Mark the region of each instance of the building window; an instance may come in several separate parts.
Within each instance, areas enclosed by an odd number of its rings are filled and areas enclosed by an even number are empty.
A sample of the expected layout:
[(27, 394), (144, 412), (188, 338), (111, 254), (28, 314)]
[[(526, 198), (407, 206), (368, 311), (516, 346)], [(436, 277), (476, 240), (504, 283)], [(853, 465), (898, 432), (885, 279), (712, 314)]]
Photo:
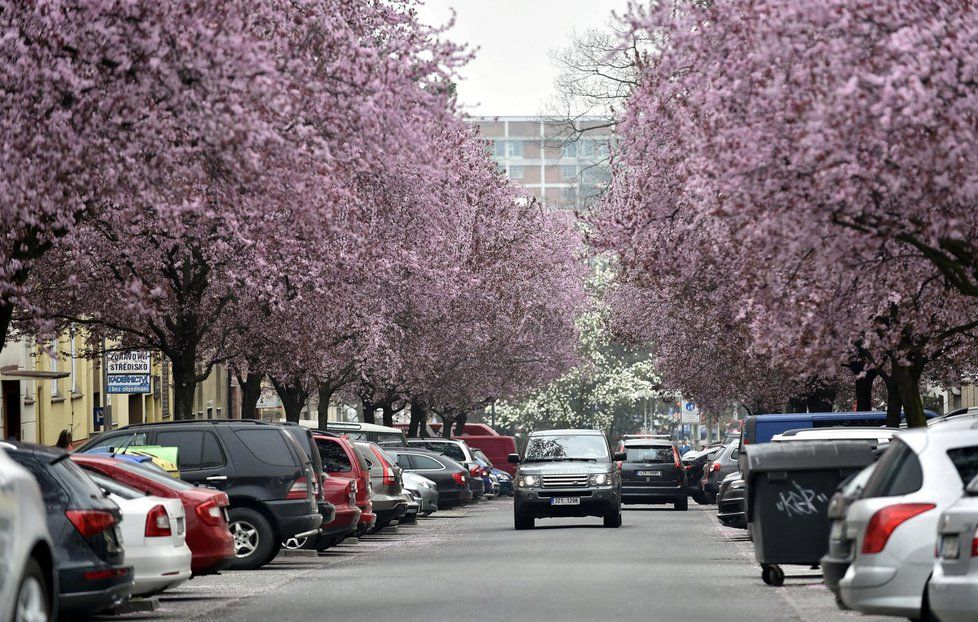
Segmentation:
[(509, 171), (509, 177), (516, 180), (523, 179), (525, 175), (524, 167), (520, 166), (510, 166)]
[(580, 141), (580, 153), (581, 157), (591, 158), (594, 157), (606, 157), (609, 153), (609, 146), (607, 142), (603, 140), (586, 139)]
[(562, 157), (577, 157), (578, 153), (578, 146), (576, 142), (569, 142), (564, 145), (562, 151)]
[(513, 158), (523, 158), (523, 141), (514, 140), (506, 141), (506, 156)]
[(574, 165), (562, 165), (561, 168), (561, 176), (563, 180), (571, 180), (576, 179), (577, 175), (577, 167)]

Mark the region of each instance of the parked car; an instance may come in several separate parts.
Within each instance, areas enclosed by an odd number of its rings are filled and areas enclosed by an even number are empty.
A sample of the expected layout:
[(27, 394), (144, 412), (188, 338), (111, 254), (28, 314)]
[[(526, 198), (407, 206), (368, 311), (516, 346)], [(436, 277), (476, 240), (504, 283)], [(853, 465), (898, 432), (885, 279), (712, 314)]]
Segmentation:
[[(454, 440), (463, 440), (470, 448), (482, 450), (492, 464), (508, 473), (512, 476), (515, 472), (515, 465), (507, 463), (507, 455), (517, 452), (516, 440), (514, 436), (501, 435), (490, 426), (483, 423), (465, 423), (462, 434), (454, 434), (450, 437)], [(442, 427), (440, 423), (429, 423), (424, 429), (421, 437), (435, 439), (442, 438), (440, 432)], [(408, 431), (410, 427), (408, 423), (394, 424), (403, 431)]]
[(122, 516), (120, 528), (126, 563), (133, 565), (134, 579), (133, 596), (150, 596), (186, 582), (191, 576), (191, 565), (192, 553), (186, 542), (186, 518), (183, 506), (179, 500), (152, 496), (99, 474), (89, 473), (92, 479), (120, 509)]
[(472, 450), (465, 441), (437, 438), (429, 438), (425, 439), (408, 439), (409, 445), (420, 447), (442, 454), (464, 466), (469, 474), (469, 484), (473, 500), (479, 500), (485, 493), (485, 486), (482, 478), (481, 467), (478, 463)]
[(742, 529), (747, 529), (746, 488), (746, 483), (740, 470), (730, 474), (721, 481), (717, 495), (718, 519), (721, 523), (727, 526)]
[(438, 496), (437, 485), (431, 480), (418, 473), (407, 471), (397, 460), (397, 458), (393, 458), (404, 471), (402, 474), (403, 486), (405, 490), (413, 491), (419, 503), (419, 513), (424, 516), (428, 516), (438, 510)]
[(384, 528), (394, 521), (403, 516), (407, 509), (407, 504), (402, 496), (401, 470), (390, 458), (379, 445), (369, 442), (358, 441), (353, 444), (366, 462), (370, 472), (372, 494), (371, 498), (374, 512), (377, 516), (376, 523), (372, 529), (374, 533)]
[(966, 488), (964, 496), (945, 510), (938, 521), (938, 547), (928, 591), (928, 602), (931, 612), (942, 622), (978, 622), (978, 528), (978, 478), (974, 478)]
[(435, 483), (438, 496), (437, 504), (439, 509), (451, 508), (468, 503), (471, 498), (471, 491), (468, 485), (469, 473), (465, 467), (444, 455), (415, 446), (403, 448), (388, 448), (387, 452), (405, 472), (421, 475)]
[(676, 510), (688, 510), (688, 494), (685, 476), (685, 471), (681, 462), (676, 444), (672, 440), (653, 438), (623, 440), (620, 444), (620, 449), (625, 455), (620, 468), (622, 503), (661, 504), (673, 504)]
[(356, 492), (356, 504), (361, 513), (357, 523), (356, 535), (361, 535), (374, 527), (377, 518), (371, 501), (372, 487), (369, 468), (367, 463), (346, 436), (341, 436), (326, 432), (317, 431), (314, 437), (320, 452), (326, 473), (331, 477), (342, 477), (352, 479), (357, 483)]
[(941, 512), (961, 497), (964, 485), (978, 475), (978, 433), (971, 418), (954, 418), (929, 428), (909, 430), (896, 435), (866, 484), (862, 497), (849, 507), (844, 527), (847, 538), (854, 540), (857, 554), (839, 584), (842, 599), (846, 606), (863, 612), (914, 618), (926, 617), (928, 613), (924, 608), (928, 580), (933, 570), (936, 533)]
[(57, 619), (58, 576), (54, 555), (54, 546), (47, 527), (47, 514), (39, 485), (33, 475), (8, 456), (3, 449), (8, 446), (0, 441), (0, 540), (3, 544), (0, 562), (0, 620), (47, 621)]
[(359, 520), (362, 513), (357, 504), (357, 481), (348, 477), (328, 476), (324, 479), (323, 494), (324, 501), (328, 503), (331, 509), (332, 518), (322, 525), (318, 534), (307, 538), (294, 538), (285, 542), (284, 547), (292, 549), (303, 549), (323, 551), (342, 542), (346, 538), (356, 533)]
[(730, 443), (725, 445), (712, 461), (704, 463), (700, 486), (703, 491), (704, 500), (708, 503), (716, 503), (720, 482), (729, 474), (739, 471), (739, 443)]
[(129, 598), (133, 589), (133, 568), (126, 563), (119, 527), (122, 516), (118, 506), (107, 498), (91, 479), (74, 464), (63, 450), (24, 443), (5, 443), (4, 448), (10, 457), (34, 476), (41, 490), (46, 510), (47, 527), (53, 539), (58, 578), (58, 611), (62, 617), (81, 617), (115, 607)]
[(420, 508), (420, 496), (414, 491), (402, 487), (402, 495), (407, 505), (405, 512), (398, 520), (398, 524), (416, 523)]
[(621, 527), (621, 477), (613, 461), (625, 460), (625, 454), (611, 452), (607, 440), (599, 430), (551, 430), (533, 432), (529, 435), (522, 459), (518, 454), (511, 455), (509, 461), (520, 464), (515, 480), (514, 525), (517, 530), (532, 529), (536, 518), (570, 516), (599, 516), (603, 518), (604, 527)]
[(515, 493), (512, 478), (509, 473), (500, 469), (494, 467), (492, 470), (493, 474), (497, 477), (500, 486), (499, 495), (513, 497)]
[[(751, 415), (745, 418), (742, 427), (741, 443), (745, 445), (770, 442), (774, 435), (794, 429), (834, 427), (883, 427), (886, 423), (886, 413), (882, 411), (863, 411), (857, 412), (793, 413)], [(938, 417), (937, 413), (925, 409), (925, 415), (929, 420)]]
[(688, 452), (681, 457), (686, 475), (687, 488), (689, 495), (698, 503), (702, 505), (707, 503), (706, 497), (702, 487), (702, 475), (704, 466), (708, 463), (712, 463), (723, 449), (724, 445), (720, 444), (715, 444), (698, 451), (694, 451)]
[(506, 487), (512, 497), (512, 479), (509, 473), (495, 467), (495, 465), (481, 449), (471, 447), (473, 454), (480, 462), (480, 465), (488, 472), (491, 488), (491, 493), (494, 497), (503, 495), (504, 481), (506, 482)]
[(235, 542), (229, 530), (227, 519), (229, 502), (227, 495), (223, 492), (195, 486), (181, 480), (173, 478), (152, 467), (141, 466), (124, 459), (113, 459), (95, 454), (75, 454), (70, 459), (88, 473), (99, 474), (138, 490), (162, 498), (179, 500), (184, 508), (186, 524), (186, 542), (192, 553), (191, 569), (194, 576), (212, 574), (226, 568), (235, 558)]
[(827, 515), (830, 520), (830, 531), (828, 552), (819, 562), (823, 572), (823, 583), (833, 592), (840, 607), (844, 607), (839, 591), (839, 583), (851, 564), (855, 553), (852, 540), (845, 536), (845, 519), (847, 511), (853, 502), (860, 498), (866, 484), (876, 467), (876, 463), (866, 467), (843, 483), (830, 500), (827, 509)]
[(498, 491), (498, 479), (494, 484), (491, 472), (491, 464), (486, 460), (478, 456), (474, 456), (478, 467), (478, 471), (479, 475), (482, 480), (484, 497), (488, 499), (495, 497)]
[(131, 425), (102, 435), (83, 445), (78, 451), (86, 452), (99, 447), (122, 446), (134, 444), (176, 447), (178, 464), (183, 480), (193, 484), (213, 487), (226, 493), (230, 501), (229, 526), (235, 541), (236, 557), (229, 567), (233, 569), (254, 569), (266, 564), (277, 555), (283, 541), (296, 537), (307, 537), (317, 534), (322, 521), (315, 493), (316, 472), (307, 454), (285, 427), (254, 420), (185, 420), (172, 422)]
[[(338, 530), (341, 534), (344, 530), (338, 528), (335, 522), (336, 516), (336, 508), (327, 495), (325, 489), (325, 474), (319, 450), (310, 428), (291, 422), (285, 422), (280, 424), (293, 437), (309, 459), (316, 477), (313, 486), (313, 491), (322, 520), (319, 534), (308, 538), (294, 537), (282, 542), (283, 547), (288, 543), (293, 546), (298, 542), (307, 543), (314, 543), (333, 542)], [(334, 496), (339, 492), (339, 499), (343, 501), (343, 491), (337, 491), (334, 484), (333, 492)], [(322, 531), (329, 526), (330, 533), (326, 534)]]

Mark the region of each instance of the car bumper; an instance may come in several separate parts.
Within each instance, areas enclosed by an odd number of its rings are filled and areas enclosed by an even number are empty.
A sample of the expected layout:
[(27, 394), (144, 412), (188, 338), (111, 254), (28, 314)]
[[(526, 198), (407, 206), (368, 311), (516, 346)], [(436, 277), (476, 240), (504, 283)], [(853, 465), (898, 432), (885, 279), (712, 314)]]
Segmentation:
[(743, 489), (736, 489), (732, 490), (727, 487), (718, 499), (717, 503), (718, 507), (718, 518), (720, 522), (726, 525), (743, 529), (747, 529), (746, 502)]
[(467, 489), (455, 489), (457, 490), (439, 491), (437, 504), (439, 508), (443, 509), (455, 507), (464, 504), (471, 500), (471, 492)]
[(687, 492), (685, 486), (657, 486), (634, 484), (627, 484), (623, 482), (621, 489), (621, 498), (623, 503), (672, 503), (687, 496)]
[(197, 576), (215, 573), (227, 567), (235, 558), (234, 540), (226, 524), (218, 526), (199, 527), (188, 532), (186, 541), (192, 552), (191, 568), (193, 575)]
[(952, 575), (945, 574), (940, 564), (936, 564), (933, 574), (930, 580), (928, 593), (929, 605), (934, 614), (943, 622), (978, 622), (978, 578), (974, 574)]
[[(516, 490), (514, 504), (516, 513), (535, 518), (557, 517), (602, 516), (616, 512), (620, 509), (620, 500), (616, 490), (609, 488), (593, 488), (591, 489), (546, 489)], [(580, 499), (579, 505), (552, 505), (551, 499), (556, 497), (576, 497)]]
[(320, 530), (322, 536), (330, 537), (338, 535), (344, 535), (355, 531), (362, 514), (362, 512), (359, 507), (346, 505), (335, 508), (334, 517), (329, 523), (323, 526)]
[(857, 559), (848, 569), (839, 583), (839, 593), (844, 603), (851, 608), (866, 613), (905, 617), (918, 617), (920, 612), (924, 587), (931, 568), (917, 568), (918, 564), (904, 564), (897, 568), (880, 565), (860, 564)]
[(130, 547), (126, 552), (126, 563), (132, 565), (134, 569), (134, 588), (132, 593), (137, 596), (155, 593), (180, 584), (189, 579), (191, 575), (191, 569), (192, 551), (185, 545), (178, 547), (168, 545), (164, 546)]
[(514, 487), (512, 481), (500, 481), (500, 495), (507, 495), (512, 496), (514, 492)]
[(408, 507), (406, 502), (402, 501), (391, 509), (379, 510), (375, 507), (374, 509), (377, 516), (377, 522), (389, 522), (397, 519), (403, 516), (406, 512)]
[(89, 582), (83, 579), (80, 571), (73, 577), (65, 577), (62, 572), (60, 578), (62, 591), (58, 596), (58, 609), (62, 615), (67, 614), (80, 615), (91, 614), (118, 606), (130, 597), (134, 588), (132, 567), (128, 567), (121, 576), (91, 582), (90, 589), (82, 591), (65, 591), (73, 586), (82, 585)]
[(279, 532), (279, 540), (284, 541), (290, 538), (303, 536), (303, 534), (312, 535), (308, 532), (315, 532), (321, 525), (324, 517), (317, 511), (310, 514), (310, 506), (307, 500), (298, 501), (284, 500), (282, 501), (270, 501), (266, 503), (276, 520), (276, 525)]

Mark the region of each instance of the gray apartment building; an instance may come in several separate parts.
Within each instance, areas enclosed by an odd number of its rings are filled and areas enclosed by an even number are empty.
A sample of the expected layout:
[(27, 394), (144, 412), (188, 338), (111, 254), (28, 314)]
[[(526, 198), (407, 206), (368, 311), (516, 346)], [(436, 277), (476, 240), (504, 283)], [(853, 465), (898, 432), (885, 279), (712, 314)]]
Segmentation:
[(588, 117), (572, 121), (556, 121), (545, 117), (501, 116), (468, 117), (468, 122), (479, 127), (488, 149), (500, 167), (512, 179), (522, 184), (536, 197), (548, 206), (561, 209), (589, 209), (610, 181), (610, 149), (613, 138), (608, 118)]

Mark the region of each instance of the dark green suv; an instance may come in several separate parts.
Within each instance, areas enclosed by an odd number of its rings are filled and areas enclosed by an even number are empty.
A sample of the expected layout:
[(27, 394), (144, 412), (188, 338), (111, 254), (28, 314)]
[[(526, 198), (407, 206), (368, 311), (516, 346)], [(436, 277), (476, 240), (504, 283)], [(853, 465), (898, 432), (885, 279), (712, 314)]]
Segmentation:
[(518, 454), (510, 454), (509, 462), (520, 464), (515, 476), (514, 524), (517, 530), (532, 529), (536, 518), (598, 516), (604, 518), (604, 526), (618, 528), (621, 524), (621, 479), (615, 462), (625, 456), (612, 453), (605, 437), (599, 430), (552, 430), (534, 432), (529, 435), (522, 459)]

